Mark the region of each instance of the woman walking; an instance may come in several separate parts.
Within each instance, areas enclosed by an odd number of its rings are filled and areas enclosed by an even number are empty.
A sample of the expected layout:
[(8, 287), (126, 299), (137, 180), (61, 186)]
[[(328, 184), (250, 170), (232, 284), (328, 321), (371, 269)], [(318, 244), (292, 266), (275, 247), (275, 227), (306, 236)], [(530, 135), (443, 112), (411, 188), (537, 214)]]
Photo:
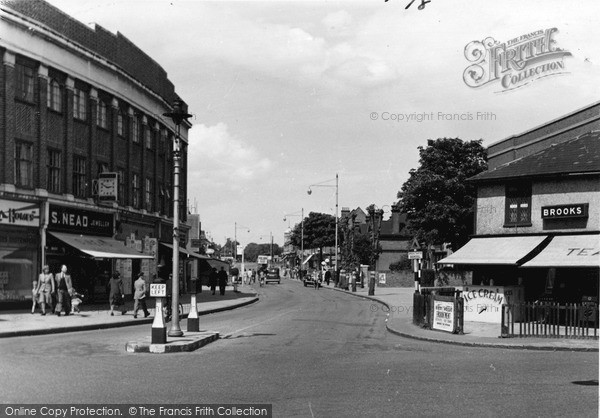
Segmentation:
[[(123, 283), (118, 272), (115, 272), (111, 278), (108, 283), (109, 292), (110, 314), (113, 317), (115, 308), (124, 304), (124, 288)], [(126, 312), (124, 305), (121, 311), (123, 316)]]
[(46, 315), (46, 307), (47, 305), (52, 312), (53, 307), (52, 304), (52, 296), (56, 291), (55, 283), (53, 274), (50, 272), (48, 264), (43, 266), (43, 272), (39, 276), (36, 293), (42, 310), (42, 315)]

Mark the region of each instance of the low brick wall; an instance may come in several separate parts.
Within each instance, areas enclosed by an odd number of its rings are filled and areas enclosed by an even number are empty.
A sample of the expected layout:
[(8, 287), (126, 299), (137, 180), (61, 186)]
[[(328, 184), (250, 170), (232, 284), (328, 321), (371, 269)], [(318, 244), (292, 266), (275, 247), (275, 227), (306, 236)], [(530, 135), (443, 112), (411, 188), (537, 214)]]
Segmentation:
[[(464, 272), (450, 271), (441, 271), (435, 272), (431, 271), (431, 274), (427, 274), (428, 278), (430, 276), (435, 277), (435, 283), (432, 278), (431, 283), (422, 283), (423, 285), (432, 286), (457, 286), (472, 285), (472, 272), (468, 271)], [(377, 273), (386, 273), (386, 283), (379, 283), (378, 276), (376, 278), (376, 287), (414, 287), (414, 274), (412, 270), (391, 271), (378, 271)], [(424, 276), (422, 279), (426, 279)]]

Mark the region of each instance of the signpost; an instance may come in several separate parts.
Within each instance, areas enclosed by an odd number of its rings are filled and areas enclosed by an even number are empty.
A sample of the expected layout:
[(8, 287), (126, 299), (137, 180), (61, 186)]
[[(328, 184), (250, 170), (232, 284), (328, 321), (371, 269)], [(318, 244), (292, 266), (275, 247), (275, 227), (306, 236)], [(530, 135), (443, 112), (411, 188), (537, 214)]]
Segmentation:
[(163, 310), (163, 301), (166, 299), (167, 283), (150, 283), (150, 297), (156, 297), (155, 313), (154, 320), (152, 324), (151, 343), (154, 344), (166, 344), (166, 327)]

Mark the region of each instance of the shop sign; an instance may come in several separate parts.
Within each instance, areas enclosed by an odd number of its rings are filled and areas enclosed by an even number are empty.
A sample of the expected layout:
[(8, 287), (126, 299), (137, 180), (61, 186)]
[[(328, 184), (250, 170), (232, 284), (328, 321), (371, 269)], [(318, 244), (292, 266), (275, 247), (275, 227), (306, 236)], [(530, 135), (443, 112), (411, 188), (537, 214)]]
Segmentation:
[(454, 332), (454, 328), (455, 306), (454, 302), (446, 301), (434, 300), (434, 307), (432, 328), (435, 329), (448, 332)]
[(583, 203), (581, 204), (558, 205), (556, 206), (543, 206), (541, 209), (541, 215), (542, 219), (551, 219), (574, 218), (588, 218), (588, 211), (589, 203)]
[(4, 225), (31, 226), (35, 227), (40, 225), (40, 213), (39, 204), (33, 204), (29, 202), (24, 202), (0, 199), (0, 225)]
[(96, 212), (77, 208), (54, 205), (51, 204), (49, 211), (49, 230), (73, 233), (78, 233), (90, 235), (100, 235), (109, 236), (113, 235), (114, 227), (114, 215), (109, 213)]
[(386, 284), (386, 273), (378, 273), (378, 280), (379, 284)]

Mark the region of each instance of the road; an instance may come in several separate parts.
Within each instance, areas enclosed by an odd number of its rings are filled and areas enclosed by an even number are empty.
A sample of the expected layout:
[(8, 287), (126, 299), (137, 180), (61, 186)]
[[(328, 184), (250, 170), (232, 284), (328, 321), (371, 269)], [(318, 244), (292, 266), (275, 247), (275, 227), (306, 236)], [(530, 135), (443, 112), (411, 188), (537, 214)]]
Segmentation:
[(162, 355), (125, 353), (125, 343), (150, 334), (149, 325), (107, 330), (4, 339), (0, 340), (1, 399), (3, 403), (150, 403), (155, 404), (272, 403), (275, 417), (342, 417), (361, 416), (384, 417), (424, 415), (437, 416), (598, 416), (598, 386), (584, 384), (598, 379), (598, 353), (551, 352), (462, 347), (404, 339), (385, 331), (385, 314), (371, 306), (374, 302), (332, 290), (305, 288), (298, 282), (285, 280), (280, 285), (274, 284), (259, 289), (260, 301), (244, 308), (200, 317), (201, 329), (217, 330), (223, 338), (194, 352)]

